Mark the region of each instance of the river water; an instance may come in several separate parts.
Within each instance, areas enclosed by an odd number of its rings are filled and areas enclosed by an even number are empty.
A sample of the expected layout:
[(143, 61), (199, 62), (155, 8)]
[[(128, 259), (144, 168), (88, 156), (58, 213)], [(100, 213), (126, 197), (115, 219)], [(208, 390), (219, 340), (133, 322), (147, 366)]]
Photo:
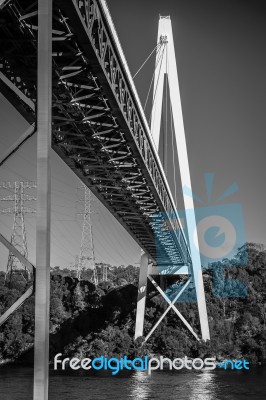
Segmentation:
[[(150, 375), (141, 371), (123, 371), (113, 377), (110, 371), (93, 372), (55, 371), (50, 372), (49, 400), (97, 400), (112, 399), (116, 400), (137, 399), (143, 400), (156, 399), (171, 400), (175, 399), (182, 400), (247, 400), (266, 400), (266, 367), (260, 367), (252, 368), (248, 371), (217, 370), (201, 372), (181, 371), (155, 371)], [(0, 400), (32, 400), (32, 393), (33, 369), (7, 366), (0, 368)]]

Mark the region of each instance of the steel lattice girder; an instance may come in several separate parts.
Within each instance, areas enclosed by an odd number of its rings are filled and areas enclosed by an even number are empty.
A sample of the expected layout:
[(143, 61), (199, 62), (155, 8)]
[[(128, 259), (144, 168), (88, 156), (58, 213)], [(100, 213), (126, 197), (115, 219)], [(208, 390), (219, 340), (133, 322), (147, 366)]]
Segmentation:
[[(189, 251), (178, 219), (168, 220), (166, 212), (173, 216), (175, 212), (168, 189), (154, 153), (149, 135), (147, 132), (117, 50), (114, 39), (110, 33), (100, 4), (97, 0), (79, 1), (66, 1), (54, 0), (53, 31), (53, 148), (66, 163), (94, 193), (149, 255), (160, 264), (191, 264)], [(18, 0), (11, 1), (0, 12), (1, 17), (0, 28), (0, 71), (24, 95), (19, 96), (12, 91), (12, 85), (8, 86), (0, 78), (0, 90), (27, 120), (32, 124), (36, 111), (22, 100), (25, 95), (36, 105), (37, 91), (36, 87), (37, 57), (37, 5), (34, 1)], [(168, 226), (167, 230), (161, 228), (164, 223)], [(154, 213), (160, 213), (157, 218), (153, 217)]]

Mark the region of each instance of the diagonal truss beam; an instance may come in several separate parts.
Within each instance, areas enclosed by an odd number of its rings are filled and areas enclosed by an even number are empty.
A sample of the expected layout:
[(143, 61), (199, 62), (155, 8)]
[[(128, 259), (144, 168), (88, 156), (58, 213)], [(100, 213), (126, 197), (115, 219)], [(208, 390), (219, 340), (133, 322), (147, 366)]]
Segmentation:
[[(0, 156), (0, 167), (32, 136), (36, 131), (36, 124), (32, 123), (28, 129), (16, 140), (2, 156)], [(1, 82), (9, 89), (13, 96), (18, 96), (20, 100), (34, 112), (35, 110), (35, 106), (34, 102), (30, 99), (15, 85), (1, 72), (0, 73), (0, 82)], [(23, 116), (23, 111), (22, 114)]]
[(176, 307), (175, 303), (185, 290), (191, 282), (191, 278), (189, 278), (182, 288), (175, 297), (173, 301), (171, 301), (161, 288), (151, 276), (148, 276), (149, 279), (163, 297), (167, 302), (169, 306), (165, 311), (157, 322), (147, 335), (145, 338), (145, 342), (149, 339), (152, 334), (162, 321), (170, 310), (173, 309), (177, 315), (178, 315), (181, 320), (189, 330), (198, 341), (200, 340), (198, 336), (193, 329), (186, 319), (183, 316)]
[(28, 106), (34, 111), (35, 110), (35, 106), (33, 101), (30, 99), (18, 89), (16, 85), (11, 82), (1, 71), (0, 74), (0, 80), (14, 93)]
[(32, 286), (27, 289), (27, 290), (9, 309), (2, 315), (0, 317), (0, 327), (11, 317), (13, 313), (19, 309), (24, 303), (34, 292), (34, 286)]
[(32, 125), (20, 136), (18, 140), (13, 143), (9, 148), (0, 158), (0, 167), (20, 148), (29, 138), (33, 136), (36, 131), (36, 126), (34, 125), (36, 124)]
[[(4, 314), (0, 316), (0, 326), (5, 323), (18, 308), (22, 306), (25, 301), (34, 293), (34, 285), (27, 289), (27, 290)], [(35, 266), (30, 263), (2, 234), (0, 234), (0, 242), (22, 262), (31, 272), (35, 272)]]
[(26, 266), (31, 273), (33, 273), (35, 268), (17, 249), (0, 233), (0, 241), (12, 254), (18, 258), (20, 262)]
[[(1, 9), (2, 8), (8, 3), (11, 1), (9, 0), (0, 0), (0, 11)], [(6, 4), (4, 4), (5, 2)]]

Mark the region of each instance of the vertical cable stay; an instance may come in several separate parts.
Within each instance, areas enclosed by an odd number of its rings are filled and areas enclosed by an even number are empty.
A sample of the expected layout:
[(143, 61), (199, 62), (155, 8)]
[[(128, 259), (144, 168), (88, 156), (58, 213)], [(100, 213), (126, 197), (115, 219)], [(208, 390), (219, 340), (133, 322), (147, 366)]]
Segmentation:
[[(162, 52), (159, 57), (158, 62), (156, 65), (154, 73), (152, 77), (151, 83), (149, 88), (145, 103), (144, 107), (144, 111), (145, 111), (147, 104), (150, 93), (154, 79), (156, 71), (157, 68), (160, 63), (160, 69), (161, 71), (162, 62), (165, 49), (165, 45), (163, 46), (161, 46), (160, 51), (162, 48)], [(152, 102), (152, 107), (153, 107), (155, 96), (156, 98), (156, 93), (158, 84), (158, 80), (157, 79), (156, 87), (154, 95)], [(150, 113), (149, 124), (151, 120), (151, 115)]]
[[(164, 166), (166, 177), (167, 175), (167, 169), (168, 171), (167, 164), (167, 155), (168, 143), (167, 139), (168, 125), (168, 87), (168, 81), (166, 82), (165, 101), (165, 108), (166, 112), (165, 121), (165, 132), (164, 151)], [(166, 72), (168, 78), (168, 48), (166, 43)]]
[[(163, 58), (165, 50), (166, 45), (164, 43), (161, 48), (162, 48), (162, 53), (160, 54), (158, 54), (158, 61), (156, 62), (155, 69), (153, 77), (153, 81), (154, 80), (155, 74), (159, 64), (160, 64), (159, 71), (159, 76), (162, 67)], [(157, 89), (158, 87), (159, 77), (158, 78), (155, 87), (155, 89), (153, 97), (152, 106), (153, 106), (154, 101), (156, 97)]]
[(174, 139), (173, 122), (173, 117), (172, 108), (170, 105), (170, 115), (171, 133), (172, 144), (173, 154), (173, 159), (172, 157), (173, 163), (174, 181), (174, 199), (176, 207), (177, 207), (177, 192), (176, 177), (176, 173), (175, 158), (174, 143)]
[(147, 62), (155, 51), (158, 49), (160, 49), (162, 45), (161, 43), (162, 42), (158, 43), (146, 59), (141, 66), (134, 75), (133, 78), (134, 80), (135, 78)]
[[(157, 68), (160, 62), (160, 68), (157, 81), (156, 84), (152, 102), (150, 116), (149, 115), (149, 119), (148, 123), (151, 128), (152, 112), (156, 97), (156, 95), (158, 87), (159, 80), (161, 68), (162, 66), (162, 62), (164, 54), (166, 44), (165, 42), (163, 46), (160, 48), (163, 49), (163, 50), (161, 55), (158, 55), (158, 58), (155, 65), (155, 68), (151, 83), (151, 85), (149, 91), (150, 92), (155, 76)], [(153, 135), (151, 135), (151, 138), (156, 148), (156, 143), (155, 143)], [(146, 102), (145, 104), (144, 110), (145, 112)], [(149, 97), (149, 94), (148, 95)], [(147, 102), (147, 99), (146, 100)]]

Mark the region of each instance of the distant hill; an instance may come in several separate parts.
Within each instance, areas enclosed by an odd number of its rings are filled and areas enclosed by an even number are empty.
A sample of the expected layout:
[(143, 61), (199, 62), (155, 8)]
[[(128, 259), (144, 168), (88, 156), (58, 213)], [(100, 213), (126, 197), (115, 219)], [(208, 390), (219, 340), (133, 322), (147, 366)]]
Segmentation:
[[(83, 280), (79, 283), (70, 271), (57, 269), (51, 272), (51, 299), (50, 354), (51, 360), (57, 352), (61, 352), (66, 356), (130, 356), (145, 354), (160, 354), (170, 357), (181, 357), (185, 355), (193, 357), (212, 355), (222, 359), (226, 357), (237, 358), (244, 357), (253, 362), (264, 362), (266, 358), (266, 254), (265, 248), (253, 243), (248, 243), (240, 248), (233, 260), (226, 259), (209, 265), (204, 271), (204, 281), (211, 334), (211, 342), (198, 344), (179, 319), (177, 315), (170, 311), (145, 345), (140, 347), (141, 339), (134, 343), (134, 331), (137, 295), (137, 279), (138, 269), (132, 266), (112, 269), (113, 281), (100, 283), (97, 288), (87, 280)], [(34, 298), (32, 297), (15, 313), (0, 330), (0, 360), (10, 359), (31, 362), (33, 352), (32, 348), (34, 329)], [(145, 331), (148, 332), (165, 310), (166, 303), (159, 293), (149, 283), (145, 325)], [(18, 279), (13, 281), (10, 287), (5, 287), (4, 274), (0, 274), (0, 315), (12, 304), (25, 289), (25, 282)], [(190, 289), (187, 295), (182, 295), (176, 306), (199, 333), (199, 329), (194, 290)], [(167, 282), (166, 292), (170, 298), (176, 293), (183, 281), (176, 279)]]

